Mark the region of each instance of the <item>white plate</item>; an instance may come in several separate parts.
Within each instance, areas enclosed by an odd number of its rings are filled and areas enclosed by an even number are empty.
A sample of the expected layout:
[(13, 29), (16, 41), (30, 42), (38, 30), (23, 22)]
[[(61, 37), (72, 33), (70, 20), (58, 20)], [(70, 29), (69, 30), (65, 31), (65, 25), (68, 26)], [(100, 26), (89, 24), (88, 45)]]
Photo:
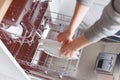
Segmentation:
[[(43, 48), (44, 52), (49, 55), (52, 56), (60, 58), (67, 58), (64, 56), (60, 56), (60, 53), (59, 53), (61, 46), (61, 44), (57, 41), (49, 39), (42, 39), (41, 41), (40, 39), (41, 48)], [(74, 54), (70, 59), (78, 59), (79, 57), (79, 52), (77, 52), (75, 56)], [(42, 44), (41, 45), (41, 43), (42, 43)]]
[(9, 28), (5, 29), (3, 28), (4, 31), (8, 32), (8, 33), (12, 39), (16, 39), (20, 37), (20, 35), (21, 37), (23, 32), (23, 28), (20, 24), (16, 26), (10, 26)]

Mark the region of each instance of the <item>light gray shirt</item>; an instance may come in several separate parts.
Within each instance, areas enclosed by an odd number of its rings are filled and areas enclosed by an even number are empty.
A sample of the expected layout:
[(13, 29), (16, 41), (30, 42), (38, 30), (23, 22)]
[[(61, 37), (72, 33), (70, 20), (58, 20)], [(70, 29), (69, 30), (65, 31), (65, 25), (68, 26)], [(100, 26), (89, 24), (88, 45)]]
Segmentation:
[[(104, 9), (100, 19), (93, 24), (88, 30), (86, 30), (84, 34), (85, 34), (86, 39), (90, 42), (94, 42), (98, 41), (103, 38), (114, 35), (114, 34), (120, 30), (120, 0), (112, 0)], [(83, 4), (88, 6), (92, 4), (94, 0), (76, 0), (82, 4)]]
[(87, 6), (89, 6), (93, 4), (94, 0), (77, 0), (78, 2)]

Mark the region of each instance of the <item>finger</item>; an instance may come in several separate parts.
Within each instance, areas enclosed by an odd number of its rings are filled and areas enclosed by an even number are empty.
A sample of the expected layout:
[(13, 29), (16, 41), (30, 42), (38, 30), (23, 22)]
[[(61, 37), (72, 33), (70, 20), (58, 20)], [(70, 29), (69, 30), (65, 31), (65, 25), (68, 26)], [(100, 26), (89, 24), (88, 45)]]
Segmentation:
[(61, 48), (60, 51), (60, 56), (65, 56), (65, 52), (64, 49)]
[(61, 56), (65, 55), (65, 52), (60, 52), (60, 54)]
[(70, 54), (69, 53), (65, 55), (67, 58), (70, 58)]
[(64, 42), (62, 41), (60, 41), (60, 43), (62, 46)]
[(66, 51), (65, 55), (68, 59), (69, 58), (71, 54), (70, 51)]
[(63, 40), (57, 40), (60, 42), (61, 46), (65, 43), (64, 42)]
[(61, 46), (63, 47), (69, 43), (69, 41), (67, 40), (65, 41), (63, 41)]
[(63, 40), (60, 39), (56, 39), (60, 42)]
[(61, 38), (58, 36), (57, 35), (57, 39), (60, 43), (61, 42)]
[(62, 33), (60, 33), (57, 35), (57, 39), (61, 39), (62, 35), (61, 37)]
[(72, 54), (73, 53), (69, 54), (69, 58), (70, 58), (74, 55)]

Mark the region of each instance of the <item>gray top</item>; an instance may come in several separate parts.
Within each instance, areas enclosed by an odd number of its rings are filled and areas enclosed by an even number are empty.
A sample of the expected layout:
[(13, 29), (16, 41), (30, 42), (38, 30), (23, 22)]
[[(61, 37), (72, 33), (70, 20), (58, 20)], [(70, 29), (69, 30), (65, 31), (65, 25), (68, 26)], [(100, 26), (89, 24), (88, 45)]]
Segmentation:
[(93, 0), (77, 0), (78, 2), (87, 6), (93, 5), (91, 4), (95, 1)]
[[(100, 19), (87, 30), (85, 31), (85, 35), (86, 39), (90, 42), (94, 42), (98, 41), (103, 38), (114, 35), (114, 34), (120, 30), (120, 0), (112, 0), (104, 9)], [(92, 4), (93, 0), (77, 0), (82, 4), (84, 4), (89, 5), (88, 3), (90, 3), (90, 5)]]

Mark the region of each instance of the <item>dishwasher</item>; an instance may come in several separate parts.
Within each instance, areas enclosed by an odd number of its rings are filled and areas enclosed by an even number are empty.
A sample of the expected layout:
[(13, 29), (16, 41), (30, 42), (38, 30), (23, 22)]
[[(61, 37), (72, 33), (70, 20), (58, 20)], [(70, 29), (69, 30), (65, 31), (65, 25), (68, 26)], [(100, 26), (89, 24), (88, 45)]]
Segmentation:
[[(79, 51), (75, 58), (68, 59), (68, 58), (61, 57), (57, 56), (60, 54), (55, 55), (51, 55), (51, 53), (47, 53), (42, 45), (44, 45), (43, 42), (48, 43), (51, 45), (55, 45), (54, 41), (57, 42), (57, 40), (56, 38), (58, 34), (66, 29), (70, 22), (71, 18), (71, 16), (69, 16), (53, 12), (52, 12), (47, 9), (49, 1), (45, 0), (28, 0), (26, 1), (30, 2), (25, 4), (29, 6), (25, 7), (30, 9), (27, 9), (27, 11), (22, 10), (22, 12), (20, 16), (19, 17), (21, 18), (14, 18), (18, 20), (14, 21), (13, 19), (11, 23), (11, 20), (10, 15), (4, 15), (6, 16), (3, 22), (1, 23), (0, 27), (0, 38), (6, 46), (16, 60), (19, 64), (24, 70), (31, 78), (33, 80), (74, 80), (69, 77), (75, 74), (77, 70), (81, 54), (82, 54), (82, 49)], [(81, 33), (78, 28), (74, 36), (74, 38), (75, 38), (81, 34)], [(54, 14), (58, 16), (57, 18), (51, 18), (50, 14)], [(56, 53), (55, 52), (54, 48), (52, 47), (49, 48), (54, 50), (53, 51), (52, 54)], [(14, 31), (12, 30), (17, 30), (16, 32), (12, 33)], [(20, 32), (19, 34), (15, 34), (18, 32)], [(9, 23), (6, 22), (10, 21), (9, 22)], [(51, 42), (52, 40), (53, 42), (53, 43)], [(59, 50), (56, 51), (59, 52)]]
[[(45, 78), (45, 80), (67, 80), (68, 76), (74, 75), (77, 70), (81, 54), (82, 54), (82, 50), (80, 50), (78, 56), (77, 54), (77, 58), (74, 59), (60, 58), (57, 56), (57, 57), (53, 55), (48, 54), (46, 53), (41, 45), (42, 44), (41, 42), (46, 40), (47, 41), (52, 40), (57, 41), (56, 38), (59, 33), (60, 32), (61, 32), (65, 29), (67, 25), (63, 24), (58, 24), (57, 22), (57, 24), (50, 21), (47, 21), (45, 26), (43, 27), (44, 26), (42, 24), (41, 28), (40, 28), (38, 28), (35, 36), (34, 41), (31, 45), (27, 43), (23, 43), (25, 44), (21, 45), (20, 44), (21, 48), (17, 54), (17, 55), (15, 54), (16, 59), (26, 71), (28, 74), (29, 75)], [(43, 34), (42, 31), (40, 32), (41, 29), (42, 27), (45, 28), (41, 30), (43, 30)], [(43, 16), (47, 18), (49, 17), (45, 16)], [(78, 31), (77, 34), (80, 34)], [(76, 37), (76, 36), (77, 35), (73, 36)], [(54, 45), (54, 42), (53, 43)], [(26, 53), (23, 53), (24, 52)]]

